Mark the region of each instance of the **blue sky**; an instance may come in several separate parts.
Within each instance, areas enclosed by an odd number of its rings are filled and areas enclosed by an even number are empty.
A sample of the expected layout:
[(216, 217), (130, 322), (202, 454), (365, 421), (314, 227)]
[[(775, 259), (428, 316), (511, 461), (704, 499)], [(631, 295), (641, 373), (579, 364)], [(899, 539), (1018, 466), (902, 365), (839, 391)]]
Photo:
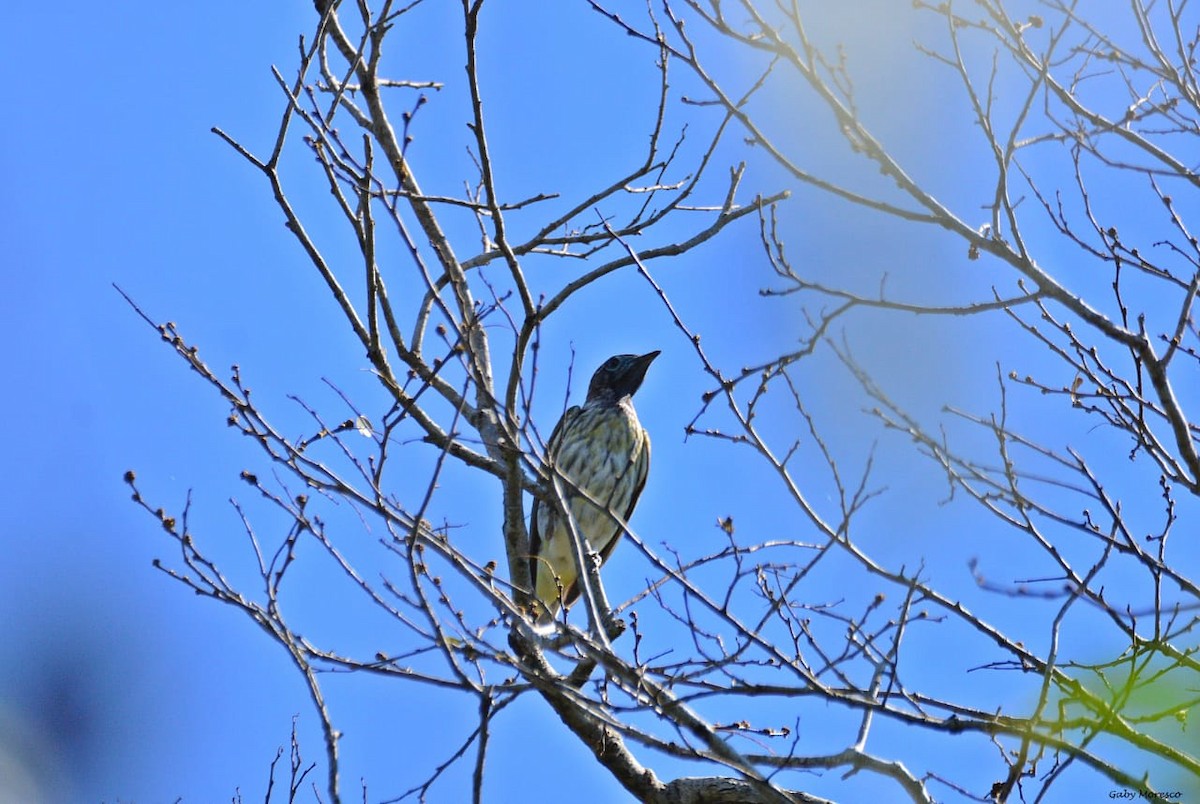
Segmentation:
[[(7, 290), (0, 301), (8, 449), (0, 532), (0, 641), (0, 803), (37, 789), (46, 801), (201, 802), (262, 797), (268, 765), (298, 714), (305, 757), (322, 758), (315, 717), (285, 653), (236, 612), (199, 599), (150, 566), (157, 556), (170, 563), (172, 544), (130, 500), (121, 474), (135, 468), (148, 499), (177, 510), (192, 489), (195, 528), (235, 579), (253, 582), (252, 560), (228, 498), (242, 500), (265, 534), (281, 526), (237, 478), (242, 469), (265, 470), (255, 450), (225, 427), (226, 408), (127, 306), (111, 285), (118, 284), (156, 319), (174, 321), (220, 374), (236, 361), (259, 400), (295, 433), (311, 426), (288, 394), (342, 416), (329, 382), (370, 405), (382, 399), (363, 356), (289, 234), (260, 177), (209, 130), (215, 124), (260, 153), (270, 145), (282, 106), (269, 66), (291, 77), (298, 35), (313, 28), (312, 6), (299, 0), (283, 4), (17, 4), (0, 33), (7, 74), (8, 124), (0, 128), (0, 164), (8, 181), (0, 232), (5, 247)], [(488, 14), (480, 52), (499, 184), (511, 200), (552, 189), (570, 197), (627, 166), (646, 138), (652, 54), (577, 5), (524, 2)], [(561, 409), (573, 349), (577, 400), (581, 378), (611, 353), (663, 349), (637, 402), (655, 441), (655, 464), (635, 523), (648, 540), (719, 545), (716, 517), (732, 515), (749, 534), (802, 533), (802, 522), (781, 518), (778, 494), (755, 464), (721, 444), (682, 436), (708, 386), (692, 353), (642, 279), (631, 273), (611, 277), (545, 327), (536, 413), (546, 435)], [(820, 276), (870, 284), (886, 268), (897, 291), (937, 287), (947, 301), (964, 301), (1007, 277), (984, 260), (967, 270), (962, 245), (861, 215), (810, 190), (796, 190), (784, 213), (793, 256)], [(344, 733), (343, 795), (352, 798), (362, 778), (375, 799), (396, 797), (452, 752), (474, 722), (471, 702), (374, 678), (329, 681), (334, 716)], [(772, 279), (759, 258), (757, 224), (748, 219), (702, 249), (652, 269), (688, 321), (700, 322), (706, 349), (722, 365), (737, 367), (787, 347), (805, 332), (798, 303), (756, 296)], [(945, 402), (983, 411), (996, 404), (995, 360), (1023, 369), (1038, 363), (1017, 344), (1000, 342), (982, 366), (972, 345), (994, 334), (993, 324), (877, 318), (858, 331), (855, 350), (906, 406), (933, 416)], [(878, 458), (891, 494), (923, 505), (867, 515), (864, 538), (885, 561), (945, 571), (949, 590), (970, 592), (969, 557), (1008, 558), (1004, 534), (973, 524), (962, 504), (941, 507), (939, 478), (906, 470), (914, 456), (897, 447)], [(422, 36), (396, 39), (398, 70), (447, 83), (417, 115), (411, 156), (429, 193), (457, 194), (470, 172), (456, 15), (422, 8)], [(565, 783), (587, 791), (584, 801), (621, 801), (623, 794), (546, 708), (527, 696), (498, 722), (488, 790), (496, 801), (540, 800)], [(858, 87), (906, 158), (953, 198), (973, 146), (946, 99), (893, 93), (889, 63), (910, 40), (882, 26), (860, 29), (855, 44), (876, 56)], [(369, 651), (389, 644), (379, 625), (338, 587), (314, 550), (288, 594), (303, 631)], [(876, 438), (847, 377), (827, 357), (813, 361), (806, 402), (860, 461)], [(494, 485), (459, 473), (450, 476), (437, 510), (500, 559)], [(826, 168), (841, 166), (825, 120), (799, 95), (779, 98), (775, 111)], [(316, 235), (349, 254), (305, 156), (299, 151), (285, 166)], [(606, 573), (612, 598), (635, 595), (647, 573), (632, 549), (618, 552)], [(743, 199), (790, 186), (755, 153), (750, 159)], [(529, 260), (534, 286), (554, 290), (570, 266)], [(672, 132), (689, 114), (689, 148), (702, 143), (713, 114), (673, 111)], [(465, 256), (478, 244), (467, 218), (451, 223)], [(461, 777), (437, 788), (432, 800), (459, 801), (466, 789)], [(930, 676), (976, 660), (930, 654)], [(987, 747), (952, 745), (948, 761), (966, 761)], [(832, 574), (816, 590), (836, 595), (844, 581)], [(820, 502), (830, 492), (814, 474), (811, 495)], [(540, 774), (526, 774), (531, 750), (542, 757)], [(1098, 434), (1096, 454), (1122, 453)], [(1014, 606), (1009, 625), (1019, 632), (1027, 616)], [(719, 201), (720, 164), (708, 196)], [(1008, 578), (1026, 569), (993, 563)]]

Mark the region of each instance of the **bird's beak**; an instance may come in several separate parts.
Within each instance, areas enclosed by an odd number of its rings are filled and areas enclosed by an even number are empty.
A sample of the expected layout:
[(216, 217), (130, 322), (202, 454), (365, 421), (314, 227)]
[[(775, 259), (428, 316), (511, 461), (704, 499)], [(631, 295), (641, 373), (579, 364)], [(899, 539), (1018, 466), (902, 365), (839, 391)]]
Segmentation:
[(661, 352), (658, 350), (637, 357), (630, 365), (625, 373), (627, 381), (634, 391), (640, 386), (650, 365)]

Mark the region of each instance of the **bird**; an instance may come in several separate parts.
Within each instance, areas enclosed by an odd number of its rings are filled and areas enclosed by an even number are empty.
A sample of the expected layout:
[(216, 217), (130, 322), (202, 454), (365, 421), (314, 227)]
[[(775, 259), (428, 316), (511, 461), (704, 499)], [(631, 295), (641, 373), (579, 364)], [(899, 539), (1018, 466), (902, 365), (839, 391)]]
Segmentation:
[[(605, 361), (592, 376), (584, 405), (568, 408), (554, 429), (547, 447), (547, 465), (563, 478), (564, 497), (578, 533), (586, 540), (589, 553), (597, 554), (602, 565), (612, 553), (623, 531), (614, 514), (627, 523), (646, 483), (650, 460), (650, 438), (638, 419), (632, 400), (643, 381), (650, 365), (661, 352), (656, 350), (642, 355), (618, 354)], [(558, 509), (534, 497), (532, 510), (529, 566), (540, 626), (551, 623), (560, 607), (568, 607), (582, 592), (575, 560), (570, 526)]]

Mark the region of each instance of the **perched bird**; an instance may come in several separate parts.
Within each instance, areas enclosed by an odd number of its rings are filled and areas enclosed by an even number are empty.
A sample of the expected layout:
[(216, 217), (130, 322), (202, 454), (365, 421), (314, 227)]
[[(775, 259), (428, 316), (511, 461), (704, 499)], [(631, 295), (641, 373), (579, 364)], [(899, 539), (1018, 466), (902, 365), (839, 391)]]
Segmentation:
[[(650, 438), (639, 422), (631, 399), (642, 383), (649, 365), (661, 352), (654, 351), (644, 355), (621, 354), (609, 358), (592, 376), (584, 405), (569, 408), (553, 430), (548, 447), (548, 464), (563, 477), (564, 494), (578, 533), (586, 540), (590, 552), (598, 554), (601, 562), (607, 561), (623, 531), (613, 514), (627, 522), (645, 485), (650, 461)], [(569, 606), (580, 594), (579, 571), (574, 558), (570, 527), (559, 511), (535, 498), (532, 511), (530, 572), (536, 597), (541, 603), (539, 622), (551, 622), (560, 605)], [(582, 490), (586, 497), (573, 490)]]

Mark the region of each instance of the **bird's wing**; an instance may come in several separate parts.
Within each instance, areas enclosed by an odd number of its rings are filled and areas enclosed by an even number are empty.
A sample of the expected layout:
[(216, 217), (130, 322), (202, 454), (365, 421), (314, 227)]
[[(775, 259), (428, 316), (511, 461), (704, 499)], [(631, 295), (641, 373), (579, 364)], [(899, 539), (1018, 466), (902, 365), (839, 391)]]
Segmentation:
[[(531, 515), (530, 534), (530, 576), (534, 595), (536, 596), (539, 561), (538, 558), (541, 552), (542, 540), (538, 525), (538, 518), (541, 502), (535, 495), (533, 502)], [(547, 462), (553, 464), (563, 434), (578, 415), (581, 410), (580, 406), (572, 406), (562, 416), (553, 431), (547, 446)]]
[[(650, 437), (643, 428), (643, 448), (634, 459), (631, 469), (635, 474), (636, 481), (626, 510), (623, 515), (623, 521), (628, 523), (633, 513), (647, 480), (650, 461), (651, 449)], [(624, 528), (618, 528), (616, 536), (607, 543), (600, 551), (601, 564), (605, 562), (614, 549)]]

